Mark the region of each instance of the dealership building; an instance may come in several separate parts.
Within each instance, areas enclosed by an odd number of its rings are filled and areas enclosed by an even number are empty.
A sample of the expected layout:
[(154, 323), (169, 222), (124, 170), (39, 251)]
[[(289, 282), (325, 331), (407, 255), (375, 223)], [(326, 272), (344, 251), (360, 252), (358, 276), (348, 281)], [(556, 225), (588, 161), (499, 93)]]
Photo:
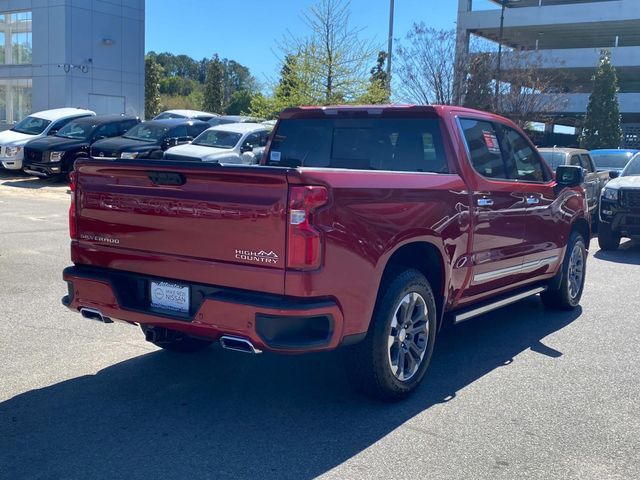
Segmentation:
[[(595, 72), (601, 49), (610, 49), (612, 62), (617, 71), (620, 90), (619, 101), (624, 133), (624, 146), (640, 148), (640, 0), (459, 0), (458, 19), (458, 43), (459, 53), (468, 52), (474, 36), (493, 42), (501, 42), (504, 48), (503, 65), (508, 63), (509, 51), (513, 49), (528, 52), (543, 69), (561, 69), (568, 80), (562, 86), (562, 101), (558, 101), (554, 115), (559, 123), (579, 125), (586, 112), (591, 86), (591, 78)], [(501, 36), (500, 25), (503, 13), (503, 31)]]
[(75, 107), (88, 108), (100, 113), (123, 113), (143, 116), (144, 106), (144, 0), (2, 0), (0, 4), (0, 129), (5, 129), (32, 112), (60, 107)]

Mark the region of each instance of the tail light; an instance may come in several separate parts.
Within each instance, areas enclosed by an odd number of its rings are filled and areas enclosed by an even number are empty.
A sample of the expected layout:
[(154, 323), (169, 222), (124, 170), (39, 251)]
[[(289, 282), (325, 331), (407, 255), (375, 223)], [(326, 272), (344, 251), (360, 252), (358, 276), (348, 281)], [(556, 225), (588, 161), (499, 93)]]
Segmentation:
[(313, 226), (313, 212), (328, 202), (328, 192), (326, 188), (321, 186), (292, 186), (289, 190), (289, 217), (287, 253), (287, 267), (293, 269), (310, 270), (320, 268), (322, 257), (322, 233)]
[(69, 174), (70, 184), (70, 197), (71, 195), (69, 210), (69, 232), (71, 240), (77, 240), (77, 221), (76, 200), (77, 174), (74, 170)]

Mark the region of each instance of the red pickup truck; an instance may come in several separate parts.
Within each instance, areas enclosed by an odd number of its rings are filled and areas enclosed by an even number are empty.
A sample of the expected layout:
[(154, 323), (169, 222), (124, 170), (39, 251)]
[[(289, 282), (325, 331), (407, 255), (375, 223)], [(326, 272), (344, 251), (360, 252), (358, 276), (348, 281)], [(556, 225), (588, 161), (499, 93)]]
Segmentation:
[(577, 307), (582, 294), (591, 232), (580, 167), (561, 166), (555, 176), (525, 134), (509, 120), (491, 114), (455, 107), (429, 106), (378, 106), (374, 107), (303, 107), (282, 112), (259, 166), (244, 166), (176, 161), (79, 159), (71, 183), (70, 225), (72, 266), (63, 271), (69, 290), (62, 303), (87, 318), (110, 322), (112, 318), (141, 326), (148, 340), (168, 350), (194, 351), (217, 341), (225, 348), (250, 353), (271, 352), (298, 353), (330, 350), (343, 346), (348, 374), (358, 390), (386, 400), (401, 399), (413, 391), (426, 372), (439, 328), (447, 322), (457, 323), (537, 293), (547, 307), (566, 309)]

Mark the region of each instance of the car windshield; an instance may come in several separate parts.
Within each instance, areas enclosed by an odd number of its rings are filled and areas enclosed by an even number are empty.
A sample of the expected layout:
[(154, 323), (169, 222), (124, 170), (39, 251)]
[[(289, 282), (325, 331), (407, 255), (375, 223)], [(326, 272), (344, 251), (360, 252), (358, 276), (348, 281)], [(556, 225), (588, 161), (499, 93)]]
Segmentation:
[(84, 122), (79, 123), (75, 122), (71, 122), (63, 127), (57, 132), (55, 136), (66, 138), (77, 139), (81, 139), (83, 140), (89, 138), (94, 127), (92, 124)]
[(627, 165), (622, 174), (622, 176), (636, 176), (640, 175), (640, 153), (635, 155), (632, 159)]
[(21, 133), (32, 135), (38, 135), (42, 133), (52, 121), (47, 120), (33, 116), (28, 116), (14, 126), (11, 130)]
[(238, 133), (220, 130), (209, 130), (198, 136), (191, 144), (196, 145), (227, 149), (232, 149), (238, 142), (241, 139), (242, 135)]
[(161, 141), (168, 129), (169, 128), (158, 125), (140, 123), (128, 131), (124, 137), (124, 138), (152, 142), (156, 142)]
[(541, 155), (548, 164), (555, 169), (557, 167), (565, 164), (565, 154), (561, 152), (551, 152), (545, 151), (540, 153)]
[(603, 153), (591, 152), (591, 156), (593, 159), (599, 170), (618, 169), (623, 169), (627, 165), (633, 154), (629, 152), (620, 151), (622, 152), (610, 153)]

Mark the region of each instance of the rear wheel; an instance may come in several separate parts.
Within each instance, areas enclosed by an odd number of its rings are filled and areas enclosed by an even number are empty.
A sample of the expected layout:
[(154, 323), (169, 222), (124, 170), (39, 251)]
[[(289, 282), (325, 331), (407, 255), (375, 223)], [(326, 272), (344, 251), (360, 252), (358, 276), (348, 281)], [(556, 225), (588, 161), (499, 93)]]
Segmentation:
[(578, 306), (583, 292), (586, 275), (586, 267), (587, 253), (584, 239), (579, 233), (573, 232), (570, 237), (561, 270), (558, 274), (560, 276), (559, 287), (541, 293), (541, 298), (546, 308), (566, 310), (571, 310)]
[(214, 341), (205, 340), (191, 337), (181, 332), (164, 328), (140, 325), (145, 336), (146, 340), (163, 349), (174, 352), (187, 353), (192, 353), (209, 347)]
[(378, 300), (369, 331), (365, 339), (360, 343), (347, 348), (345, 352), (345, 366), (351, 382), (358, 391), (373, 397), (388, 401), (395, 401), (403, 399), (413, 392), (425, 375), (433, 352), (436, 329), (436, 304), (431, 288), (426, 278), (419, 271), (411, 269), (398, 274), (381, 286), (381, 296)]
[(602, 250), (615, 250), (620, 246), (621, 237), (613, 232), (612, 228), (610, 223), (601, 222), (598, 229), (598, 241), (599, 245)]

